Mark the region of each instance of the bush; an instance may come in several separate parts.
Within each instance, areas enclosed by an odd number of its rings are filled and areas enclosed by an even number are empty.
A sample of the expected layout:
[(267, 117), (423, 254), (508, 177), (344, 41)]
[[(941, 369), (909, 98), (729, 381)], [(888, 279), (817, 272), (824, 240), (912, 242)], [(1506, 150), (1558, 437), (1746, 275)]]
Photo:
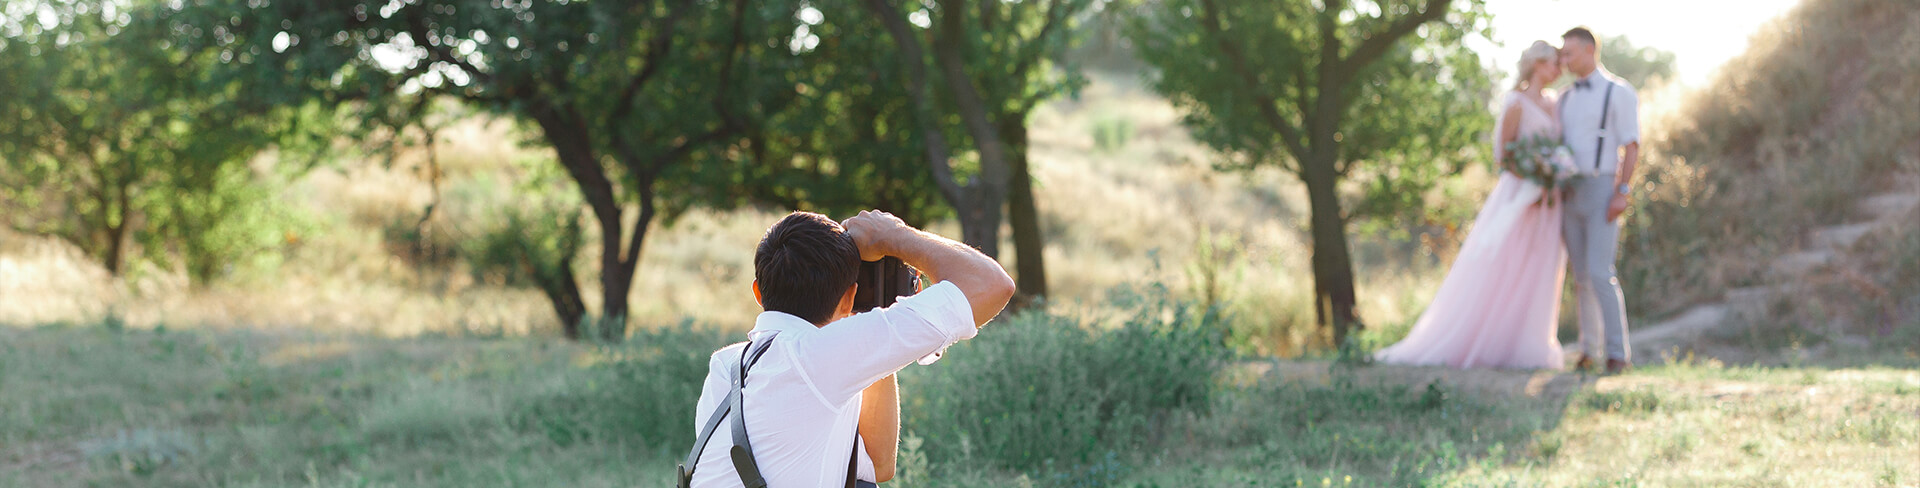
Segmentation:
[(604, 359), (545, 391), (520, 401), (510, 421), (518, 429), (542, 433), (555, 443), (563, 446), (589, 440), (637, 445), (681, 453), (693, 443), (694, 404), (701, 391), (711, 353), (741, 337), (715, 327), (697, 327), (690, 321), (671, 327), (636, 331), (624, 345), (603, 346)]
[(1104, 153), (1110, 153), (1118, 151), (1126, 146), (1133, 133), (1131, 121), (1123, 117), (1116, 116), (1100, 119), (1095, 121), (1092, 128), (1092, 135), (1096, 149)]
[[(1057, 482), (1123, 476), (1124, 456), (1155, 439), (1178, 413), (1205, 413), (1216, 390), (1215, 374), (1230, 358), (1217, 315), (1188, 303), (1166, 300), (1167, 289), (1157, 286), (1116, 293), (1113, 300), (1126, 316), (1113, 324), (1035, 311), (994, 324), (975, 339), (954, 346), (940, 363), (927, 367), (911, 367), (901, 373), (905, 439), (923, 438), (926, 442), (909, 452), (933, 467), (959, 466), (977, 458), (996, 468), (1048, 472)], [(634, 445), (681, 455), (693, 442), (694, 409), (712, 352), (741, 338), (741, 334), (688, 323), (636, 332), (626, 345), (602, 346), (601, 360), (510, 404), (509, 425), (520, 431), (539, 434), (562, 446), (588, 442)]]
[(1113, 302), (1128, 314), (1117, 326), (1103, 330), (1090, 321), (1038, 311), (1025, 313), (984, 329), (978, 338), (953, 346), (942, 361), (931, 366), (909, 368), (901, 373), (905, 429), (927, 440), (921, 449), (935, 465), (978, 458), (1007, 469), (1061, 471), (1066, 474), (1113, 476), (1111, 457), (1152, 441), (1176, 412), (1204, 413), (1216, 387), (1215, 374), (1231, 355), (1221, 337), (1219, 317), (1211, 311), (1165, 299), (1168, 290), (1158, 285), (1141, 290), (1116, 293)]

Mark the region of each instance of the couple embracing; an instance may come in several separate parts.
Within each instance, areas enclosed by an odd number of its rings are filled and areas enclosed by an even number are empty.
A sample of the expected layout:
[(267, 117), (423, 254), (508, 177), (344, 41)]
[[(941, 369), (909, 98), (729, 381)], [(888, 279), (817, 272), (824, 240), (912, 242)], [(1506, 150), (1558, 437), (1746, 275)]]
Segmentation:
[[(1562, 284), (1570, 267), (1577, 297), (1581, 348), (1575, 367), (1586, 371), (1601, 362), (1609, 374), (1631, 366), (1624, 303), (1614, 268), (1620, 215), (1628, 206), (1631, 176), (1638, 157), (1637, 95), (1632, 87), (1599, 67), (1597, 38), (1587, 28), (1574, 28), (1563, 35), (1561, 49), (1537, 40), (1521, 55), (1516, 86), (1503, 95), (1493, 148), (1503, 171), (1434, 299), (1404, 340), (1380, 351), (1376, 358), (1387, 363), (1560, 370), (1566, 363), (1556, 333)], [(1563, 68), (1577, 80), (1557, 97), (1543, 89), (1561, 76)]]

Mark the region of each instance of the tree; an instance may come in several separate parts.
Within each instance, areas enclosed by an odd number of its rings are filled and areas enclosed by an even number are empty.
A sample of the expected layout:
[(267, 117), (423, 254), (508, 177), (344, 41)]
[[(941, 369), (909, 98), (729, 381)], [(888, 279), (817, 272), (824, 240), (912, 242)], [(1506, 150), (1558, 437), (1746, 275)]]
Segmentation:
[[(756, 204), (845, 216), (862, 209), (880, 209), (894, 214), (917, 227), (952, 214), (921, 154), (921, 136), (915, 129), (914, 113), (902, 72), (896, 68), (894, 48), (878, 24), (868, 21), (855, 0), (812, 1), (796, 13), (799, 21), (787, 46), (783, 66), (761, 72), (789, 90), (767, 94), (776, 102), (761, 105), (778, 109), (753, 113), (759, 121), (748, 135), (749, 156), (725, 162), (728, 166), (716, 169), (735, 175), (739, 189), (728, 192)], [(953, 137), (955, 128), (943, 127), (946, 136)]]
[[(1014, 238), (1020, 305), (1046, 294), (1044, 245), (1027, 153), (1027, 118), (1038, 103), (1082, 83), (1074, 69), (1054, 71), (1051, 56), (1065, 51), (1074, 22), (1095, 3), (1089, 0), (1057, 0), (1022, 2), (943, 0), (927, 11), (927, 25), (922, 27), (933, 48), (930, 57), (903, 10), (884, 0), (864, 0), (868, 11), (879, 20), (896, 46), (895, 54), (906, 77), (921, 134), (934, 134), (922, 138), (928, 162), (945, 198), (959, 212), (964, 241), (991, 256), (997, 256), (1001, 206), (1007, 204)], [(980, 165), (976, 176), (963, 186), (953, 179), (953, 154), (945, 136), (938, 135), (943, 107), (958, 113), (965, 135), (972, 141)], [(938, 70), (947, 105), (937, 105), (929, 93), (933, 79), (926, 68), (930, 61)]]
[[(598, 229), (601, 334), (610, 341), (623, 338), (631, 285), (650, 226), (701, 202), (726, 200), (715, 195), (730, 176), (702, 170), (706, 161), (724, 159), (738, 147), (751, 121), (742, 115), (764, 101), (756, 67), (786, 19), (794, 7), (744, 1), (547, 2), (482, 0), (256, 2), (248, 0), (203, 0), (177, 14), (176, 27), (193, 46), (233, 58), (233, 75), (258, 80), (245, 94), (282, 105), (311, 99), (332, 103), (355, 102), (366, 121), (394, 126), (413, 123), (429, 100), (445, 96), (513, 118), (534, 128), (580, 193)], [(580, 338), (578, 324), (562, 323), (567, 337)]]
[(1312, 264), (1317, 322), (1331, 330), (1334, 343), (1343, 346), (1351, 333), (1363, 327), (1355, 311), (1354, 272), (1346, 231), (1350, 219), (1342, 184), (1358, 188), (1361, 207), (1381, 211), (1417, 204), (1427, 189), (1477, 156), (1489, 122), (1485, 102), (1492, 86), (1476, 55), (1461, 44), (1466, 35), (1485, 35), (1483, 7), (1476, 0), (1459, 5), (1453, 0), (1308, 1), (1232, 2), (1217, 0), (1171, 0), (1141, 5), (1131, 28), (1143, 59), (1159, 70), (1152, 86), (1185, 112), (1183, 122), (1198, 139), (1232, 157), (1223, 167), (1277, 166), (1296, 175), (1306, 187), (1311, 207)]
[(1610, 36), (1601, 41), (1601, 61), (1609, 71), (1624, 79), (1634, 86), (1644, 88), (1657, 80), (1670, 81), (1675, 71), (1674, 64), (1676, 59), (1673, 53), (1650, 47), (1636, 47), (1624, 36)]
[(204, 283), (234, 258), (274, 244), (278, 240), (261, 208), (266, 196), (245, 162), (291, 133), (285, 117), (267, 117), (274, 108), (252, 105), (232, 95), (232, 81), (213, 77), (214, 67), (224, 61), (211, 53), (191, 53), (173, 49), (169, 33), (154, 21), (160, 10), (101, 0), (14, 2), (7, 11), (38, 12), (31, 16), (7, 16), (0, 53), (0, 123), (0, 206), (12, 219), (9, 225), (60, 237), (76, 245), (117, 276), (126, 270), (129, 261), (142, 256), (165, 263), (175, 249), (192, 278)]

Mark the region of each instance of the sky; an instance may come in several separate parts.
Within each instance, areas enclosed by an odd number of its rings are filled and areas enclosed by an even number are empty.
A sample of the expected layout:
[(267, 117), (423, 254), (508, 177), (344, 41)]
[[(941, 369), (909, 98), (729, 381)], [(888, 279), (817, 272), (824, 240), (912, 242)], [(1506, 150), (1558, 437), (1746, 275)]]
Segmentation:
[(1500, 45), (1477, 45), (1473, 47), (1498, 67), (1510, 71), (1521, 50), (1534, 40), (1543, 40), (1558, 46), (1560, 34), (1574, 26), (1585, 25), (1602, 37), (1624, 35), (1636, 46), (1652, 47), (1675, 53), (1679, 82), (1697, 87), (1707, 83), (1715, 69), (1744, 51), (1751, 35), (1770, 21), (1790, 11), (1799, 0), (1487, 0), (1487, 9), (1493, 16), (1493, 40)]

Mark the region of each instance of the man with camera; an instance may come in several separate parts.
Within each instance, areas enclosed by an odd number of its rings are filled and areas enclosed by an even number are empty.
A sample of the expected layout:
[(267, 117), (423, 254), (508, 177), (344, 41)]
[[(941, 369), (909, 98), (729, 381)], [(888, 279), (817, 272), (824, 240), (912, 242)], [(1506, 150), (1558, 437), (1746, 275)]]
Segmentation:
[[(682, 486), (761, 488), (856, 486), (856, 479), (879, 482), (892, 478), (898, 427), (898, 400), (891, 375), (919, 359), (928, 362), (947, 346), (968, 338), (1003, 309), (1015, 290), (1012, 280), (996, 261), (965, 245), (912, 227), (885, 212), (863, 211), (840, 225), (819, 214), (795, 211), (770, 228), (756, 250), (754, 294), (763, 308), (745, 342), (714, 352), (696, 412), (697, 442), (679, 472)], [(866, 294), (893, 305), (855, 314), (859, 284), (875, 281), (862, 279), (863, 263), (892, 258), (923, 271), (935, 284), (916, 294), (891, 280)], [(904, 274), (880, 271), (877, 276)]]

